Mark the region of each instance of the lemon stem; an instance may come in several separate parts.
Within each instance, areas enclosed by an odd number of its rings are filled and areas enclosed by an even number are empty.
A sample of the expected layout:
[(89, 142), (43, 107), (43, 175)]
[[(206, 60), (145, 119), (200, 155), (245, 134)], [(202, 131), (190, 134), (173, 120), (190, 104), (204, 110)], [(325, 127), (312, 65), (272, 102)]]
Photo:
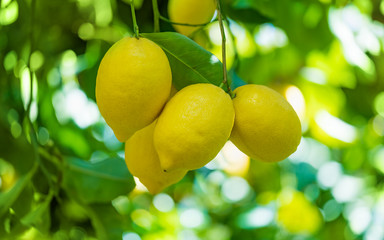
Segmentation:
[(160, 32), (160, 27), (159, 23), (160, 15), (158, 7), (158, 3), (157, 0), (152, 0), (153, 9), (154, 17), (154, 32)]
[(220, 0), (217, 0), (217, 11), (220, 29), (222, 40), (222, 52), (223, 72), (223, 81), (221, 85), (220, 86), (226, 85), (228, 93), (232, 98), (233, 96), (233, 94), (228, 81), (226, 56), (226, 39), (224, 27), (223, 22), (223, 18), (221, 8)]
[(133, 24), (134, 31), (134, 35), (138, 40), (139, 36), (139, 28), (137, 24), (136, 17), (135, 13), (134, 0), (131, 0), (130, 5), (131, 5), (131, 9)]

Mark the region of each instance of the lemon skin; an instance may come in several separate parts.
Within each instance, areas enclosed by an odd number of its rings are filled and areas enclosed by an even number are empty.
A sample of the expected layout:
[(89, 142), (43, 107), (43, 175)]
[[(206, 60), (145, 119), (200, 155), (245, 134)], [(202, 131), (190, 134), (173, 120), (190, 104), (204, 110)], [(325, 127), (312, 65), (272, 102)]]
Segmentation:
[(185, 170), (180, 170), (167, 173), (161, 170), (159, 158), (153, 144), (153, 135), (156, 123), (156, 120), (152, 124), (136, 132), (130, 139), (126, 141), (125, 148), (125, 161), (130, 172), (140, 180), (140, 182), (144, 184), (150, 193), (155, 194), (159, 193), (165, 188), (181, 180), (186, 175), (187, 171)]
[(107, 52), (100, 63), (98, 71), (96, 83), (96, 101), (101, 114), (104, 118), (107, 124), (111, 127), (119, 141), (124, 142), (136, 131), (148, 125), (154, 121), (160, 113), (170, 94), (172, 79), (171, 69), (167, 57), (161, 48), (148, 39), (140, 38), (126, 37), (115, 43)]
[(268, 87), (260, 85), (251, 84), (238, 87), (234, 92), (235, 96), (233, 100), (235, 111), (235, 121), (230, 140), (243, 152), (252, 158), (261, 160), (267, 162), (275, 162), (283, 160), (296, 151), (301, 139), (301, 123), (296, 113), (292, 107), (285, 99), (282, 95)]
[(234, 121), (234, 108), (230, 96), (220, 88), (214, 85), (201, 83), (190, 85), (180, 90), (166, 105), (162, 113), (158, 119), (154, 134), (154, 141), (155, 147), (159, 155), (161, 166), (164, 171), (172, 171), (178, 169), (184, 169), (189, 170), (201, 168), (215, 157), (229, 138)]
[[(168, 9), (169, 19), (173, 22), (179, 23), (196, 24), (203, 24), (208, 22), (212, 19), (215, 12), (216, 7), (215, 0), (170, 0), (168, 4)], [(177, 32), (187, 36), (191, 36), (194, 32), (200, 28), (199, 26), (188, 26), (178, 25), (174, 24), (173, 26)]]

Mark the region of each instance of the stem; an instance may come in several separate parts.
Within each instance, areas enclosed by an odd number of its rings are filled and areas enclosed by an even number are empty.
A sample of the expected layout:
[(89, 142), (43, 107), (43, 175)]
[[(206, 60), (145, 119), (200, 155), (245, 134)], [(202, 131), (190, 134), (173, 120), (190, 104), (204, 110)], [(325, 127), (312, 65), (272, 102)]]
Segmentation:
[(131, 10), (133, 23), (134, 31), (134, 35), (138, 40), (139, 38), (139, 28), (137, 24), (136, 17), (135, 13), (134, 0), (131, 0), (130, 4), (131, 6)]
[(220, 0), (217, 0), (217, 7), (218, 17), (220, 29), (222, 40), (222, 52), (223, 70), (223, 81), (221, 85), (226, 85), (228, 93), (233, 97), (233, 94), (228, 81), (227, 71), (226, 60), (226, 39), (225, 32), (223, 24), (223, 18), (221, 9)]
[(154, 17), (154, 32), (160, 32), (160, 24), (159, 26), (160, 13), (158, 8), (158, 4), (157, 0), (152, 0), (153, 9)]
[(59, 157), (49, 152), (44, 148), (39, 148), (39, 153), (41, 157), (55, 165), (55, 166), (61, 170), (63, 169), (63, 165), (61, 159), (60, 161)]
[(31, 57), (34, 50), (34, 20), (36, 0), (32, 0), (31, 3), (31, 16), (30, 20), (31, 24), (29, 35), (30, 41), (30, 52), (28, 58), (27, 66), (29, 71), (30, 79), (30, 97), (29, 101), (27, 105), (26, 112), (28, 114), (28, 118), (30, 117), (30, 113), (31, 107), (33, 100), (33, 74), (31, 68)]
[(175, 25), (189, 26), (194, 27), (205, 26), (210, 23), (212, 22), (208, 22), (201, 24), (193, 24), (183, 23), (173, 22), (169, 20), (170, 19), (164, 17), (160, 15), (159, 14), (159, 18), (164, 21), (172, 24)]

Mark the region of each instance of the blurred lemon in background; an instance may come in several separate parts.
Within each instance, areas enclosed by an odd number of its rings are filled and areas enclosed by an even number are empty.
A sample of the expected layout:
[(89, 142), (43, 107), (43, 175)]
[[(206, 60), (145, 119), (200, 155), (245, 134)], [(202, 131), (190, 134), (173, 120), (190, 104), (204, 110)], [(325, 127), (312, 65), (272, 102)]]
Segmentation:
[[(177, 23), (192, 24), (203, 24), (208, 22), (212, 19), (215, 12), (216, 6), (215, 0), (170, 0), (168, 5), (168, 9), (169, 19), (173, 22)], [(174, 24), (173, 26), (176, 31), (184, 35), (189, 36), (198, 29), (201, 27), (195, 26), (188, 26), (178, 25)]]
[(296, 234), (300, 233), (309, 234), (313, 234), (318, 231), (322, 224), (322, 218), (318, 208), (314, 205), (306, 198), (304, 194), (300, 192), (295, 191), (288, 194), (284, 194), (280, 195), (281, 199), (280, 202), (280, 206), (277, 213), (277, 221), (287, 230), (292, 233)]

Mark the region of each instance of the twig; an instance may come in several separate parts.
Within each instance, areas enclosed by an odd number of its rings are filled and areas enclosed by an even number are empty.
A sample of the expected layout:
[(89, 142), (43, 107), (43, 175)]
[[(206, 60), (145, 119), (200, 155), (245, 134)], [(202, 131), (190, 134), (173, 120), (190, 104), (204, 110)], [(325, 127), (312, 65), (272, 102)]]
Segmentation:
[(130, 4), (131, 6), (132, 19), (133, 21), (134, 34), (137, 39), (139, 39), (139, 28), (137, 24), (136, 17), (135, 13), (134, 0), (131, 0)]
[(233, 97), (233, 94), (228, 81), (227, 67), (226, 64), (227, 64), (226, 59), (226, 41), (225, 30), (223, 24), (223, 18), (221, 9), (220, 0), (216, 0), (217, 2), (217, 7), (218, 17), (220, 29), (222, 40), (222, 53), (223, 71), (223, 81), (221, 85), (222, 86), (225, 84), (227, 88), (228, 93)]
[(152, 0), (153, 9), (154, 19), (154, 32), (160, 32), (160, 24), (159, 26), (160, 13), (158, 8), (158, 4), (157, 0)]

